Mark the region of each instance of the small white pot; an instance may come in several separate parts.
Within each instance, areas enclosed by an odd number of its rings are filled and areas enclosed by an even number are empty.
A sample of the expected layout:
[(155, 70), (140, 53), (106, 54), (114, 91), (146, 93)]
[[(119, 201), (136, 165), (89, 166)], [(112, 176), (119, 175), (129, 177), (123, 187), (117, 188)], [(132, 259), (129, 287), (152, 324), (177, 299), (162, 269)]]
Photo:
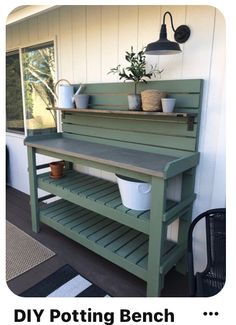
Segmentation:
[(162, 104), (162, 108), (163, 112), (168, 113), (169, 113), (173, 112), (176, 100), (175, 98), (162, 98), (161, 100)]
[(130, 209), (139, 210), (141, 211), (150, 209), (151, 201), (151, 184), (143, 182), (119, 175), (116, 175), (117, 177), (118, 184), (122, 202), (122, 204), (126, 207)]

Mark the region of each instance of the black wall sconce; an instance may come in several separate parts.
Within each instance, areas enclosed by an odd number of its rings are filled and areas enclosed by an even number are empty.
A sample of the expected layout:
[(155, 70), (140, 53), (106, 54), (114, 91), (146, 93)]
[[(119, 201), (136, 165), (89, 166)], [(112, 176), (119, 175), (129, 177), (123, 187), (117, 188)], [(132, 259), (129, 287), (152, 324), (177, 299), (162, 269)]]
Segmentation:
[[(168, 11), (164, 13), (164, 14), (160, 32), (160, 37), (158, 41), (148, 44), (146, 47), (145, 53), (148, 55), (165, 55), (181, 53), (181, 49), (180, 48), (179, 43), (183, 43), (187, 41), (190, 35), (190, 29), (188, 26), (184, 25), (179, 26), (177, 29), (174, 28), (172, 14)], [(165, 18), (167, 14), (170, 16), (171, 22), (171, 26), (174, 33), (174, 37), (176, 42), (169, 41), (167, 38), (167, 33), (166, 29)]]

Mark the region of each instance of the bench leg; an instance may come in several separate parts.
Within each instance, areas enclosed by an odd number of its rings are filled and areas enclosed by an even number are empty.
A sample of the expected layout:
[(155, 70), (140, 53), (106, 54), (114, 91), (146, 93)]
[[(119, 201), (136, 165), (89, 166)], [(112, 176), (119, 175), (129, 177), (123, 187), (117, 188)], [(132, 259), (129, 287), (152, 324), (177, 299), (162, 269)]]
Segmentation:
[(39, 214), (38, 197), (37, 185), (36, 166), (36, 160), (35, 149), (30, 147), (27, 148), (28, 156), (28, 170), (29, 174), (30, 194), (31, 215), (32, 225), (32, 230), (35, 232), (39, 232), (40, 228)]
[(185, 253), (184, 257), (181, 258), (176, 265), (175, 270), (176, 268), (176, 271), (184, 275), (186, 275), (187, 271), (187, 258)]
[(192, 207), (191, 205), (188, 209), (180, 219), (179, 224), (178, 243), (185, 246), (185, 253), (181, 259), (180, 259), (176, 265), (176, 271), (184, 275), (187, 273), (187, 254), (186, 256), (187, 248), (188, 231), (191, 221), (192, 211)]
[(160, 296), (161, 291), (163, 284), (162, 274), (160, 274), (161, 258), (163, 247), (163, 243), (165, 238), (166, 232), (166, 227), (164, 226), (162, 221), (163, 217), (163, 212), (165, 208), (165, 183), (163, 179), (155, 177), (152, 177), (152, 199), (150, 217), (150, 223), (149, 244), (148, 267), (147, 290), (147, 296), (150, 297)]

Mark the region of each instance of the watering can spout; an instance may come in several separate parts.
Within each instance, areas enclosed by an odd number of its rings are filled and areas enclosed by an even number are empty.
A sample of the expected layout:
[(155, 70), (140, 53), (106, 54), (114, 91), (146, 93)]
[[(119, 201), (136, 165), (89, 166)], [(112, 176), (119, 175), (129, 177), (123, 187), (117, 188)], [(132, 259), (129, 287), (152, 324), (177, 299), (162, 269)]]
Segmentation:
[(82, 93), (84, 91), (85, 87), (85, 85), (81, 84), (80, 86), (74, 95), (75, 96)]

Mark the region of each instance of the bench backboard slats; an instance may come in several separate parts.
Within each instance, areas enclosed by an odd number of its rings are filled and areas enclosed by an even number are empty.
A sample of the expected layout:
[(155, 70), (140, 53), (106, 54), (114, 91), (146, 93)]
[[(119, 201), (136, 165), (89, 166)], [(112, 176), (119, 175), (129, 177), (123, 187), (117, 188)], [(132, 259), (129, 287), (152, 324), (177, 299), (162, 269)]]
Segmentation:
[(199, 122), (201, 105), (202, 87), (202, 80), (198, 79), (192, 80), (165, 80), (151, 81), (146, 84), (142, 82), (138, 88), (138, 93), (146, 89), (156, 89), (166, 91), (168, 96), (176, 98), (176, 102), (175, 113), (183, 113), (194, 114), (194, 120), (190, 128), (188, 124), (189, 120), (188, 117), (153, 115), (125, 115), (119, 114), (119, 111), (128, 111), (128, 104), (127, 95), (133, 92), (134, 83), (130, 82), (106, 83), (87, 84), (84, 92), (90, 95), (90, 102), (89, 107), (98, 110), (107, 110), (115, 113), (102, 114), (90, 113), (88, 108), (88, 112), (79, 114), (64, 111), (62, 120), (63, 124), (63, 132), (81, 139), (89, 139), (98, 143), (105, 143), (127, 148), (137, 147), (141, 150), (152, 152), (155, 147), (161, 150), (174, 151), (193, 152), (197, 150)]

